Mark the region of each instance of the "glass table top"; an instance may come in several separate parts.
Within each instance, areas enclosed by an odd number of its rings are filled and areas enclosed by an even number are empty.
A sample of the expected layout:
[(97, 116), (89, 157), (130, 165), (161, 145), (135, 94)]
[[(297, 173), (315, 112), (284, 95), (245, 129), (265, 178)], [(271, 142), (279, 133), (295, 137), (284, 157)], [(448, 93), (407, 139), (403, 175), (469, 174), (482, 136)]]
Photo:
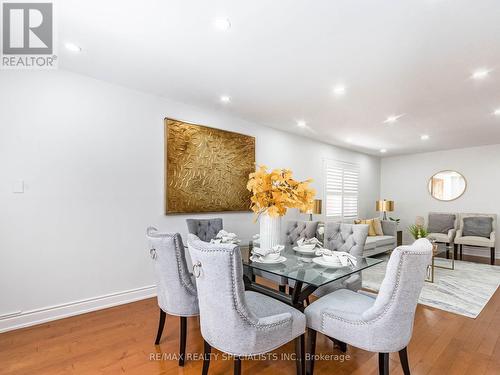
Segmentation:
[(322, 266), (313, 262), (313, 258), (318, 257), (315, 255), (307, 255), (294, 251), (292, 246), (287, 246), (280, 254), (287, 259), (283, 263), (273, 264), (254, 262), (250, 260), (250, 247), (245, 247), (241, 246), (241, 253), (244, 266), (252, 270), (257, 270), (266, 272), (298, 281), (318, 287), (358, 272), (383, 262), (381, 259), (361, 257), (357, 259), (356, 266), (349, 266), (333, 268)]

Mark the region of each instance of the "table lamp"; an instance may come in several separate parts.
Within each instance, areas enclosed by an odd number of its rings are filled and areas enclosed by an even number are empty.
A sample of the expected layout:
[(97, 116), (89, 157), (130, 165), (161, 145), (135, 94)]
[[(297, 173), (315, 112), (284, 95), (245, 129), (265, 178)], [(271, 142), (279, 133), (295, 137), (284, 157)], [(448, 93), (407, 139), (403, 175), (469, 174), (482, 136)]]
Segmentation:
[(387, 212), (391, 212), (394, 211), (394, 201), (391, 200), (387, 200), (383, 199), (385, 200), (380, 200), (376, 201), (376, 211), (379, 212), (383, 212), (383, 220), (387, 220)]

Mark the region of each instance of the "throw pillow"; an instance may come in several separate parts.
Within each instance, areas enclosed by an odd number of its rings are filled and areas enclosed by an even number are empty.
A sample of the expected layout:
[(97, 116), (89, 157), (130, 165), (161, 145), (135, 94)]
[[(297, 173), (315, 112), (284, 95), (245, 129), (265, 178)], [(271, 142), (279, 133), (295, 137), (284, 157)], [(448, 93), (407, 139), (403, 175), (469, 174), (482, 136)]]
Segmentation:
[(449, 230), (453, 229), (455, 221), (456, 216), (453, 214), (447, 214), (438, 213), (434, 214), (429, 214), (429, 219), (428, 230), (427, 228), (428, 233), (440, 233), (447, 234)]
[(473, 236), (489, 238), (491, 234), (492, 230), (492, 217), (466, 217), (463, 219), (464, 225), (463, 232), (463, 236)]
[(368, 236), (375, 236), (377, 235), (373, 224), (373, 220), (358, 219), (353, 221), (356, 224), (367, 224), (369, 225), (368, 229), (369, 228)]
[(382, 227), (381, 220), (378, 218), (374, 218), (373, 220), (373, 224), (375, 232), (377, 236), (382, 236), (384, 235)]

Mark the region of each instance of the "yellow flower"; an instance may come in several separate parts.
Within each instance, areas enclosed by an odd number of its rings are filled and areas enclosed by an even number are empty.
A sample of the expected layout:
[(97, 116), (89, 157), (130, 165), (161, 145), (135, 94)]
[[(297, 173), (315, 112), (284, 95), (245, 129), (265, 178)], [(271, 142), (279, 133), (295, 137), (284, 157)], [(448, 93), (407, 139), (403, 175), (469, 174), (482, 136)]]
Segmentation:
[(249, 180), (247, 184), (247, 189), (252, 192), (251, 203), (251, 208), (257, 215), (265, 212), (273, 217), (285, 215), (288, 208), (297, 208), (304, 212), (311, 210), (313, 206), (314, 197), (317, 192), (308, 185), (313, 181), (309, 179), (301, 182), (297, 181), (292, 178), (292, 171), (285, 169), (275, 169), (267, 173), (267, 166), (259, 166), (256, 171), (249, 175)]

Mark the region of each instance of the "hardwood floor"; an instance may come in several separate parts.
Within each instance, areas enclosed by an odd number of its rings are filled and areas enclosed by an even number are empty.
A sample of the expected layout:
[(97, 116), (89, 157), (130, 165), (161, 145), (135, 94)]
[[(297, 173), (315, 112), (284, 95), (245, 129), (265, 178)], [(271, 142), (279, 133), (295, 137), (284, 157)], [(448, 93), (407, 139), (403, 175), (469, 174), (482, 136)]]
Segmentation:
[[(0, 334), (0, 374), (184, 374), (201, 374), (202, 359), (187, 359), (184, 369), (177, 366), (177, 359), (165, 360), (151, 360), (156, 355), (177, 353), (179, 344), (179, 318), (168, 316), (160, 345), (154, 346), (159, 313), (155, 298), (141, 301), (15, 331)], [(500, 291), (498, 290), (476, 320), (421, 305), (417, 308), (413, 337), (408, 349), (410, 367), (413, 375), (459, 375), (500, 374)], [(347, 353), (349, 357), (344, 360), (316, 361), (315, 374), (345, 374), (378, 375), (378, 354), (349, 347)], [(292, 360), (242, 360), (243, 374), (295, 374), (295, 365)], [(204, 349), (197, 318), (188, 318), (188, 329), (187, 352), (195, 355)], [(232, 361), (212, 358), (209, 374), (231, 374), (233, 367)], [(318, 334), (317, 353), (342, 355), (323, 335)], [(398, 356), (395, 352), (390, 357), (390, 374), (402, 374)], [(289, 343), (275, 352), (279, 355), (294, 353), (293, 343)]]

